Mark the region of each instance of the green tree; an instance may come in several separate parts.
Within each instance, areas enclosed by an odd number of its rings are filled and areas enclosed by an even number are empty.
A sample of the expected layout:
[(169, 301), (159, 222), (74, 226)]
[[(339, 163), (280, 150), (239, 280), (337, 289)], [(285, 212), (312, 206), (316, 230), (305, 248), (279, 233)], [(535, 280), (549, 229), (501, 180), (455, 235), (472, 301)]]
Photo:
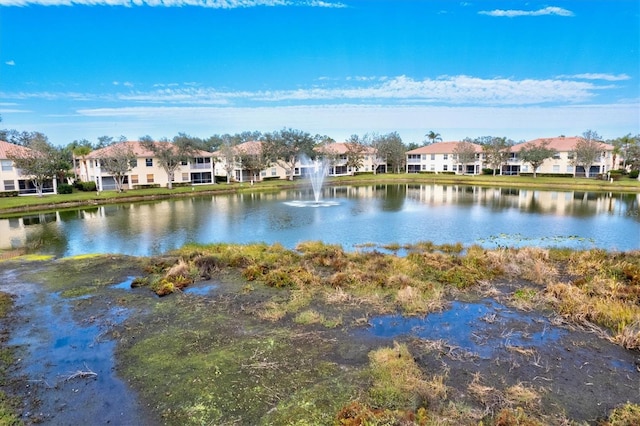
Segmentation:
[(165, 139), (155, 143), (150, 136), (144, 136), (139, 139), (144, 148), (152, 152), (154, 157), (158, 160), (158, 163), (166, 173), (168, 179), (167, 188), (172, 189), (176, 170), (184, 163), (186, 163), (194, 156), (196, 149), (193, 145), (192, 140), (180, 137), (176, 139), (178, 141), (172, 143)]
[(531, 165), (533, 170), (533, 177), (537, 178), (537, 169), (543, 164), (545, 160), (554, 156), (558, 152), (554, 149), (549, 147), (550, 142), (548, 140), (544, 140), (538, 144), (530, 142), (525, 144), (519, 152), (518, 155), (522, 162)]
[(99, 160), (102, 168), (114, 177), (117, 192), (123, 192), (124, 180), (127, 175), (132, 169), (132, 164), (136, 161), (136, 156), (130, 144), (126, 142), (120, 142), (111, 145), (101, 151), (102, 153)]
[(496, 173), (496, 169), (500, 170), (501, 175), (501, 166), (508, 161), (510, 154), (511, 147), (514, 143), (505, 137), (488, 137), (481, 144), (488, 165), (492, 168), (494, 177)]
[(582, 166), (585, 171), (585, 177), (589, 178), (590, 167), (599, 160), (603, 149), (600, 135), (596, 132), (591, 130), (586, 130), (583, 134), (574, 147), (574, 157), (571, 163), (575, 166), (574, 171), (574, 175), (575, 177), (575, 172), (578, 166)]
[(47, 137), (43, 133), (34, 132), (26, 146), (21, 149), (10, 150), (7, 154), (7, 158), (13, 161), (16, 168), (20, 169), (23, 175), (28, 176), (35, 188), (38, 196), (42, 198), (44, 185), (48, 182), (59, 176), (64, 165), (64, 160), (60, 150), (56, 148), (49, 142)]
[[(74, 174), (76, 178), (86, 182), (89, 181), (88, 166), (87, 161), (87, 157), (92, 151), (91, 142), (85, 139), (80, 140), (75, 140), (68, 146), (71, 150), (72, 154), (72, 159)], [(77, 176), (76, 160), (80, 160), (84, 166), (85, 176)]]
[(397, 132), (391, 132), (383, 135), (373, 135), (372, 138), (371, 145), (377, 153), (377, 157), (383, 160), (386, 165), (390, 165), (392, 170), (396, 173), (400, 173), (403, 168), (404, 168), (406, 160), (406, 147), (403, 143), (401, 138)]
[(298, 130), (288, 129), (284, 129), (279, 131), (275, 131), (264, 136), (263, 149), (264, 155), (270, 162), (275, 163), (284, 168), (289, 180), (293, 180), (296, 164), (304, 157), (313, 158), (317, 155), (314, 151), (315, 141), (313, 137), (308, 133)]
[(346, 151), (346, 162), (345, 164), (351, 171), (352, 176), (356, 170), (357, 171), (364, 166), (364, 159), (367, 148), (364, 144), (357, 140), (350, 140), (345, 143)]

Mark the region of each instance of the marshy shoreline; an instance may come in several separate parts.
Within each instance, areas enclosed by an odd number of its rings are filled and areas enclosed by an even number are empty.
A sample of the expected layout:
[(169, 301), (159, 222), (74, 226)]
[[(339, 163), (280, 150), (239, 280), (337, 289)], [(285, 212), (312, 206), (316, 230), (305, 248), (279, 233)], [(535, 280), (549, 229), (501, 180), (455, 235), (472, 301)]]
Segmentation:
[[(339, 246), (308, 241), (291, 250), (278, 245), (190, 245), (162, 256), (141, 258), (116, 255), (94, 255), (57, 259), (24, 256), (0, 261), (4, 307), (2, 346), (3, 415), (17, 424), (69, 424), (88, 419), (124, 424), (134, 419), (137, 424), (405, 424), (632, 424), (640, 419), (640, 253), (528, 248), (486, 250), (476, 246), (417, 244), (405, 248), (407, 255), (399, 257), (377, 246), (349, 254)], [(54, 325), (34, 335), (39, 320)]]

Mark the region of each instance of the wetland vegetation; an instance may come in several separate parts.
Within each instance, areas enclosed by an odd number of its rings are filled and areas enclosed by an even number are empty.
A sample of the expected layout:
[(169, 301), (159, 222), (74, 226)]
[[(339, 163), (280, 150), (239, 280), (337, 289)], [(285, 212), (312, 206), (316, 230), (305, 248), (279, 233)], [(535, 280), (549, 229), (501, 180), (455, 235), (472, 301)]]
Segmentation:
[[(502, 248), (490, 250), (475, 246), (422, 243), (399, 247), (406, 255), (387, 254), (384, 247), (368, 246), (349, 253), (340, 246), (309, 241), (289, 250), (277, 244), (230, 244), (190, 245), (156, 257), (97, 256), (57, 259), (11, 259), (0, 262), (5, 291), (20, 305), (3, 320), (7, 331), (29, 317), (18, 293), (10, 283), (34, 283), (36, 293), (55, 295), (57, 310), (66, 305), (77, 328), (95, 325), (94, 348), (113, 341), (116, 374), (131, 388), (129, 412), (141, 424), (190, 424), (403, 425), (470, 424), (503, 425), (590, 424), (631, 425), (640, 422), (638, 379), (640, 336), (640, 252), (529, 248)], [(60, 375), (42, 379), (25, 376), (19, 365), (32, 359), (28, 347), (9, 340), (2, 347), (15, 353), (11, 360), (22, 359), (4, 373), (3, 391), (18, 398), (7, 400), (17, 422), (72, 422), (81, 416), (76, 409), (79, 397), (87, 413), (114, 396), (99, 385), (100, 377), (114, 373), (100, 368), (98, 358), (77, 359), (77, 373), (95, 371), (99, 377)], [(462, 324), (470, 345), (409, 331), (388, 337), (371, 334), (372, 325), (385, 314), (418, 320), (449, 311), (456, 302), (474, 306), (487, 300), (494, 301), (478, 321)], [(492, 346), (490, 356), (484, 353), (485, 346)], [(421, 327), (428, 335), (430, 324)]]

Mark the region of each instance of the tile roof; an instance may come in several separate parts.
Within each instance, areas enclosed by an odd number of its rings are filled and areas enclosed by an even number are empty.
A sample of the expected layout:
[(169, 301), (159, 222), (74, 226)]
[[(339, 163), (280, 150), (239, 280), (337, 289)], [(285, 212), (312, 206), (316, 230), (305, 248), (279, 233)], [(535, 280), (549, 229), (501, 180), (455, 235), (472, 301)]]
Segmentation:
[(3, 141), (0, 141), (0, 159), (8, 159), (8, 154), (13, 152), (17, 153), (30, 151), (30, 149), (22, 146)]
[[(450, 141), (446, 142), (440, 142), (427, 145), (408, 151), (407, 154), (450, 154), (455, 153), (456, 148), (464, 142), (456, 141)], [(478, 144), (471, 143), (474, 147), (476, 152), (482, 152), (482, 146)]]
[[(317, 152), (328, 152), (333, 154), (337, 154), (339, 155), (348, 153), (349, 149), (349, 143), (345, 142), (335, 142), (331, 143), (317, 147)], [(369, 154), (375, 154), (376, 149), (369, 146), (365, 146), (364, 153)]]
[[(515, 145), (511, 148), (511, 152), (520, 152), (526, 145), (531, 144), (538, 145), (546, 141), (550, 142), (549, 143), (548, 147), (554, 149), (559, 152), (566, 152), (573, 151), (578, 142), (584, 138), (581, 137), (555, 137), (551, 138), (539, 138), (523, 143)], [(604, 150), (613, 150), (613, 146), (602, 142), (600, 144)]]
[[(142, 157), (146, 157), (150, 158), (154, 156), (152, 151), (144, 147), (143, 143), (138, 141), (126, 141), (124, 142), (119, 142), (97, 150), (93, 151), (86, 156), (86, 158), (91, 159), (107, 156), (116, 147), (123, 147), (121, 146), (129, 147), (138, 158)], [(211, 157), (213, 153), (201, 150), (196, 150), (195, 153), (202, 157)], [(171, 142), (154, 142), (154, 144), (159, 145), (172, 144)]]

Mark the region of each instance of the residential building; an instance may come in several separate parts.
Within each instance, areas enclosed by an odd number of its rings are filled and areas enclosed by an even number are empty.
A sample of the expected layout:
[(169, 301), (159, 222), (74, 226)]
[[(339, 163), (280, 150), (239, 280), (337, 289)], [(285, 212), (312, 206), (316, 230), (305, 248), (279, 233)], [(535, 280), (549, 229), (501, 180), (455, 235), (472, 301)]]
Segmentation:
[(330, 159), (329, 176), (337, 176), (352, 175), (358, 172), (370, 172), (381, 173), (385, 173), (387, 166), (385, 161), (381, 158), (377, 156), (377, 151), (374, 147), (364, 146), (360, 155), (362, 155), (362, 166), (355, 168), (348, 166), (350, 150), (349, 143), (332, 143), (318, 147), (317, 150), (319, 153), (324, 154)]
[[(0, 191), (18, 191), (18, 195), (27, 195), (36, 194), (36, 189), (31, 181), (29, 176), (24, 174), (20, 169), (16, 168), (13, 162), (9, 157), (12, 154), (18, 154), (30, 151), (30, 148), (25, 147), (0, 140)], [(43, 193), (56, 193), (56, 180), (53, 179), (45, 183), (42, 189)]]
[[(520, 151), (530, 144), (537, 145), (547, 142), (550, 149), (554, 149), (556, 153), (553, 157), (546, 160), (538, 168), (535, 172), (545, 174), (568, 174), (579, 177), (583, 177), (586, 175), (584, 165), (575, 165), (575, 152), (576, 144), (583, 138), (579, 137), (562, 137), (540, 138), (510, 147), (510, 157), (507, 163), (502, 166), (502, 173), (506, 175), (515, 175), (523, 173), (534, 173), (530, 165), (522, 162), (518, 155)], [(613, 168), (613, 151), (614, 147), (612, 145), (600, 142), (602, 151), (594, 163), (590, 167), (588, 177), (594, 177), (605, 174)]]
[[(83, 158), (76, 160), (77, 174), (82, 180), (95, 181), (98, 191), (116, 189), (115, 177), (102, 167), (101, 159), (109, 157), (118, 148), (129, 148), (135, 156), (131, 169), (127, 172), (124, 183), (124, 189), (133, 189), (148, 186), (154, 186), (167, 187), (169, 180), (167, 172), (162, 168), (158, 159), (153, 152), (145, 147), (142, 142), (135, 141), (121, 142), (93, 151)], [(174, 173), (172, 185), (193, 185), (214, 183), (213, 166), (213, 154), (202, 150), (196, 150), (191, 158), (180, 165)], [(170, 142), (153, 142), (157, 144), (170, 144)]]
[[(317, 152), (329, 160), (328, 176), (340, 176), (349, 175), (359, 172), (373, 172), (375, 166), (377, 173), (386, 172), (385, 162), (375, 155), (375, 149), (368, 147), (364, 147), (362, 167), (355, 169), (347, 165), (349, 152), (347, 143), (332, 143), (316, 148)], [(253, 172), (246, 167), (246, 157), (252, 155), (261, 155), (262, 141), (250, 141), (233, 146), (231, 150), (233, 165), (230, 169), (232, 179), (239, 182), (246, 182), (267, 179), (287, 179), (287, 172), (281, 164), (271, 163), (254, 176)], [(228, 154), (223, 149), (213, 153), (215, 160), (215, 175), (221, 179), (226, 179)], [(294, 169), (293, 177), (301, 177), (307, 175), (307, 169), (316, 166), (311, 162), (298, 161)]]
[[(481, 173), (484, 166), (484, 157), (482, 146), (478, 144), (467, 142), (450, 141), (448, 142), (439, 142), (417, 148), (406, 153), (407, 159), (407, 173), (442, 173), (469, 174), (476, 175)], [(471, 162), (465, 164), (459, 163), (459, 158), (458, 151), (462, 148), (462, 144), (470, 144), (475, 152), (475, 159)]]

